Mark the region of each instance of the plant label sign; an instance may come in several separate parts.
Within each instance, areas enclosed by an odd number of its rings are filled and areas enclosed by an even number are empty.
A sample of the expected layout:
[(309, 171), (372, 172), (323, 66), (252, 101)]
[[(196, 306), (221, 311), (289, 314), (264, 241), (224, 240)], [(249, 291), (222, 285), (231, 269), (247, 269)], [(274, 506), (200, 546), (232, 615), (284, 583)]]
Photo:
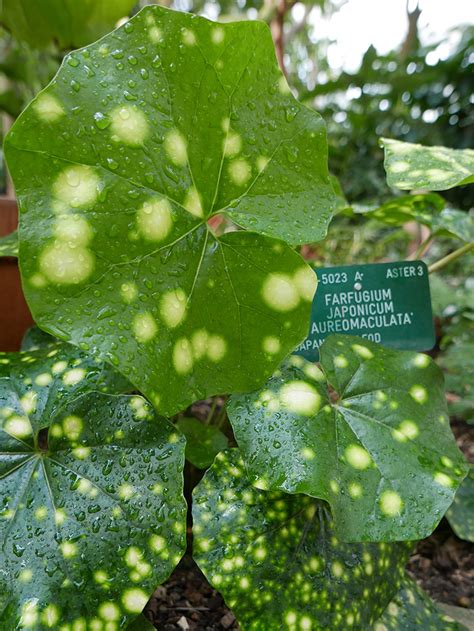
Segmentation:
[(297, 348), (296, 353), (312, 361), (319, 360), (319, 347), (328, 335), (335, 333), (357, 335), (392, 348), (423, 351), (434, 347), (435, 340), (428, 273), (425, 263), (421, 261), (401, 261), (392, 263), (354, 265), (315, 269), (318, 279), (318, 288), (313, 300), (309, 334), (305, 341)]

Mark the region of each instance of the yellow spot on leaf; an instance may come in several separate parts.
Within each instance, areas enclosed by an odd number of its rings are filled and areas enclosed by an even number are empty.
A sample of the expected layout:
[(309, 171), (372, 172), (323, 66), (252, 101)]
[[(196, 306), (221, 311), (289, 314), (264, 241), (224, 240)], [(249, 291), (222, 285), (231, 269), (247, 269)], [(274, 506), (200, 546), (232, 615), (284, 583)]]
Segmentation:
[(86, 374), (86, 370), (82, 368), (74, 368), (64, 373), (62, 379), (64, 384), (68, 386), (72, 386), (77, 384), (85, 378)]
[(226, 353), (227, 349), (227, 345), (223, 337), (219, 335), (210, 335), (208, 339), (207, 348), (207, 355), (210, 360), (214, 362), (218, 362), (222, 360)]
[(372, 461), (370, 454), (363, 448), (357, 445), (351, 445), (346, 448), (345, 453), (346, 458), (349, 464), (354, 468), (359, 470), (363, 470), (367, 469), (370, 465)]
[(280, 312), (285, 312), (293, 310), (298, 306), (300, 299), (299, 293), (291, 277), (285, 274), (273, 273), (268, 275), (263, 285), (262, 292), (262, 297), (269, 307)]
[(280, 391), (280, 399), (283, 405), (289, 410), (297, 414), (308, 415), (314, 415), (319, 411), (321, 404), (321, 397), (317, 390), (311, 385), (303, 381), (294, 381), (284, 384)]
[(280, 350), (281, 346), (280, 342), (278, 338), (274, 336), (268, 336), (263, 339), (262, 343), (262, 347), (265, 352), (272, 355), (278, 353)]
[(138, 296), (138, 288), (134, 282), (127, 282), (122, 284), (120, 290), (121, 296), (124, 302), (128, 304), (132, 303)]
[(92, 167), (79, 165), (70, 167), (62, 171), (56, 180), (53, 187), (53, 192), (56, 198), (67, 206), (74, 208), (83, 208), (92, 206), (96, 200), (98, 195), (98, 190), (100, 182), (99, 178)]
[(112, 133), (112, 139), (117, 142), (122, 142), (127, 145), (133, 147), (137, 147), (142, 146), (149, 133), (149, 125), (146, 117), (144, 113), (134, 105), (124, 105), (116, 108), (110, 114), (111, 120), (111, 124), (110, 128)]
[(124, 591), (122, 595), (122, 602), (126, 610), (130, 613), (140, 613), (143, 609), (148, 600), (148, 596), (142, 589), (138, 588), (132, 588)]
[(65, 115), (65, 111), (58, 99), (51, 94), (45, 93), (41, 93), (33, 103), (33, 108), (40, 119), (47, 122), (55, 122)]
[(173, 225), (173, 219), (171, 206), (168, 200), (159, 198), (149, 200), (137, 211), (137, 223), (138, 229), (141, 234), (146, 240), (156, 242), (163, 241), (168, 236), (172, 229)]
[(146, 343), (152, 340), (156, 335), (158, 331), (158, 327), (155, 320), (150, 312), (147, 311), (136, 315), (133, 320), (132, 329), (133, 329), (133, 333), (138, 342), (142, 343)]
[(166, 135), (164, 143), (165, 150), (168, 156), (173, 163), (178, 166), (185, 166), (188, 160), (187, 151), (187, 144), (185, 139), (181, 133), (176, 129), (172, 130)]
[(4, 431), (15, 438), (22, 439), (26, 438), (32, 434), (32, 428), (29, 419), (18, 415), (14, 415), (9, 418), (5, 423), (3, 427)]
[(238, 186), (242, 186), (246, 184), (250, 179), (251, 175), (251, 169), (250, 165), (245, 159), (240, 158), (232, 160), (229, 164), (228, 169), (229, 175), (232, 181)]
[(175, 344), (173, 351), (173, 364), (175, 369), (178, 374), (188, 374), (192, 370), (193, 364), (193, 359), (191, 343), (185, 338), (180, 338)]
[(67, 243), (60, 241), (55, 241), (44, 249), (40, 257), (40, 269), (42, 274), (49, 280), (54, 283), (61, 284), (78, 284), (83, 282), (92, 274), (95, 264), (95, 257), (87, 248), (71, 246)]
[(183, 204), (184, 208), (193, 215), (197, 217), (203, 217), (204, 213), (203, 211), (201, 199), (199, 194), (195, 187), (190, 187), (187, 192)]
[(299, 293), (302, 299), (308, 302), (312, 301), (317, 288), (318, 283), (316, 274), (308, 265), (299, 269), (294, 275), (294, 282)]
[(224, 155), (227, 157), (233, 157), (241, 151), (242, 145), (242, 140), (239, 134), (230, 130), (224, 142)]
[(81, 433), (83, 428), (83, 424), (82, 419), (77, 416), (73, 415), (69, 415), (63, 419), (62, 424), (64, 433), (70, 441), (77, 441)]
[(388, 516), (393, 517), (400, 513), (403, 506), (403, 502), (399, 494), (395, 491), (384, 491), (380, 498), (380, 506), (381, 510), (384, 514)]

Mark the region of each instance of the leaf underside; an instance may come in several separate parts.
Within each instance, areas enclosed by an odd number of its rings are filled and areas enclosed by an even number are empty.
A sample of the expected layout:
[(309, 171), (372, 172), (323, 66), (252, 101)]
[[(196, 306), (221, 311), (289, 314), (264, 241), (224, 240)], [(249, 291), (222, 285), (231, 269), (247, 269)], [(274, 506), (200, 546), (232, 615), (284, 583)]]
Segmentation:
[(303, 495), (289, 495), (279, 492), (265, 492), (254, 488), (246, 477), (243, 462), (237, 450), (230, 450), (219, 455), (195, 490), (193, 508), (195, 558), (211, 584), (220, 591), (236, 615), (243, 631), (344, 629), (365, 630), (377, 620), (398, 590), (410, 548), (410, 544), (343, 544), (335, 538), (332, 522), (326, 504)]
[[(259, 386), (286, 354), (304, 338), (315, 286), (314, 275), (298, 254), (280, 240), (295, 244), (323, 239), (335, 204), (327, 169), (327, 148), (324, 124), (318, 114), (300, 105), (292, 96), (276, 62), (270, 31), (259, 22), (216, 24), (199, 17), (148, 6), (125, 25), (93, 45), (67, 56), (56, 78), (27, 108), (7, 136), (5, 152), (19, 198), (21, 215), (20, 262), (26, 297), (38, 325), (56, 336), (95, 351), (115, 365), (165, 414), (172, 415), (193, 401), (220, 392), (245, 391)], [(256, 232), (235, 232), (216, 237), (205, 222), (217, 213), (226, 213), (237, 225)]]
[(385, 151), (385, 168), (389, 186), (405, 190), (427, 189), (432, 191), (445, 190), (458, 186), (474, 182), (474, 149), (453, 149), (437, 146), (430, 147), (383, 138), (381, 144)]
[(467, 465), (455, 442), (449, 426), (441, 372), (428, 356), (411, 352), (389, 350), (360, 338), (334, 335), (327, 338), (320, 350), (323, 373), (315, 366), (296, 356), (256, 393), (231, 397), (228, 414), (251, 479), (260, 488), (306, 494), (328, 501), (333, 511), (337, 536), (346, 541), (381, 541), (422, 539), (430, 534), (452, 502), (456, 489), (466, 474)]

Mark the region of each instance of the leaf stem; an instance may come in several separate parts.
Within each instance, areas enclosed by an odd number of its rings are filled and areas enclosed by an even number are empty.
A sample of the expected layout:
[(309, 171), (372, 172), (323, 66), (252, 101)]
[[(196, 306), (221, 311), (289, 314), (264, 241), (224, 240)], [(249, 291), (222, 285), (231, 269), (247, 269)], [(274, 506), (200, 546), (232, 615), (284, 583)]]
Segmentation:
[(429, 274), (438, 271), (455, 260), (459, 258), (474, 248), (474, 242), (466, 244), (437, 261), (428, 267)]
[(222, 403), (222, 407), (217, 418), (215, 425), (219, 430), (223, 424), (225, 420), (227, 415), (226, 410), (226, 400)]
[(408, 257), (412, 260), (416, 260), (424, 255), (434, 238), (434, 236), (430, 233), (427, 238), (422, 241), (412, 256)]
[(206, 419), (204, 423), (206, 425), (210, 424), (211, 421), (215, 411), (217, 403), (217, 399), (215, 398), (214, 398), (211, 405), (210, 410)]

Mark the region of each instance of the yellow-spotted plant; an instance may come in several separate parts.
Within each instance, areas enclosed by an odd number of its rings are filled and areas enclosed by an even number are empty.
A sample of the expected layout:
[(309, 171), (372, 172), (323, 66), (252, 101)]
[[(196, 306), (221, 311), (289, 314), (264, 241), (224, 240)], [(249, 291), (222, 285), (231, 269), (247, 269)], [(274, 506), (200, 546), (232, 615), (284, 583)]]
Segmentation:
[[(323, 239), (337, 202), (328, 174), (325, 128), (319, 115), (297, 103), (276, 63), (271, 36), (265, 25), (255, 22), (220, 24), (155, 6), (147, 8), (101, 41), (67, 55), (55, 79), (25, 110), (6, 137), (5, 150), (20, 206), (19, 258), (25, 295), (39, 328), (62, 340), (32, 339), (21, 353), (0, 357), (0, 533), (0, 628), (5, 629), (57, 629), (61, 631), (111, 631), (147, 623), (135, 620), (157, 584), (165, 580), (184, 552), (185, 508), (182, 491), (185, 435), (190, 441), (185, 455), (202, 469), (210, 465), (213, 455), (228, 446), (228, 439), (213, 428), (202, 429), (204, 451), (193, 448), (200, 425), (182, 416), (174, 426), (159, 414), (174, 416), (196, 401), (217, 394), (234, 394), (227, 409), (239, 448), (220, 452), (194, 494), (194, 547), (197, 562), (236, 613), (243, 629), (303, 631), (325, 629), (455, 629), (403, 575), (412, 540), (429, 535), (447, 509), (467, 469), (449, 430), (440, 373), (426, 355), (391, 351), (357, 338), (330, 337), (321, 349), (321, 369), (298, 358), (281, 363), (305, 336), (317, 277), (293, 247)], [(214, 227), (223, 219), (232, 230), (217, 232)]]

